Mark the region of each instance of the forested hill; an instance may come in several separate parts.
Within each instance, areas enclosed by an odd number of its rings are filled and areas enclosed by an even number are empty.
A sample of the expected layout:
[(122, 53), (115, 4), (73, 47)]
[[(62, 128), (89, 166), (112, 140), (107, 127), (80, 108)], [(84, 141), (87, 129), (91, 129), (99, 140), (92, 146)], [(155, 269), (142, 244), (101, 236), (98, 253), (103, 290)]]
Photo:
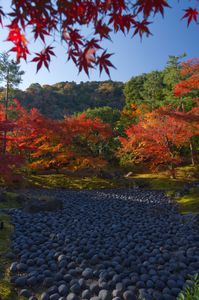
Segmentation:
[(63, 82), (57, 83), (53, 85), (41, 85), (37, 83), (32, 84), (25, 90), (27, 91), (16, 90), (14, 96), (19, 99), (22, 105), (28, 108), (36, 107), (41, 113), (49, 117), (54, 119), (58, 119), (63, 118), (64, 115), (70, 115), (75, 113), (84, 111), (89, 108), (108, 106), (113, 108), (122, 109), (124, 105), (125, 99), (124, 101), (123, 89), (124, 85), (122, 82), (106, 81), (99, 82), (95, 81), (91, 82), (82, 82), (78, 84), (74, 82)]

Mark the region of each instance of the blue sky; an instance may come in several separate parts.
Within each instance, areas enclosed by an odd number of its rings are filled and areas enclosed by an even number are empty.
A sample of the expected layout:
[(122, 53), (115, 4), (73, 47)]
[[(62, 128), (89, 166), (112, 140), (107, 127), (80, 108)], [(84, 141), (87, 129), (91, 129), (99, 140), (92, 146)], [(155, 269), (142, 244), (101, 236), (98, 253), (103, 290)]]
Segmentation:
[[(143, 73), (164, 68), (169, 55), (178, 55), (186, 53), (188, 58), (199, 57), (198, 40), (199, 26), (193, 23), (187, 28), (185, 21), (180, 20), (184, 12), (182, 10), (188, 7), (193, 3), (193, 6), (197, 1), (184, 0), (179, 2), (176, 0), (172, 9), (167, 9), (163, 20), (160, 16), (156, 17), (153, 24), (150, 28), (153, 35), (140, 41), (138, 36), (131, 38), (132, 34), (126, 37), (120, 33), (112, 36), (113, 43), (108, 41), (103, 45), (111, 52), (115, 53), (112, 57), (112, 62), (117, 69), (111, 69), (111, 80), (124, 81), (128, 80), (133, 76)], [(103, 73), (99, 77), (99, 71), (95, 70), (90, 73), (90, 79), (84, 72), (78, 75), (78, 71), (72, 62), (66, 62), (66, 57), (65, 50), (58, 43), (55, 49), (57, 57), (52, 60), (49, 72), (44, 68), (36, 74), (36, 64), (21, 62), (22, 69), (25, 71), (22, 84), (18, 88), (25, 89), (32, 83), (37, 82), (41, 84), (53, 84), (62, 81), (73, 81), (78, 82), (92, 80), (108, 80), (108, 76)], [(11, 44), (5, 42), (5, 30), (0, 30), (1, 41), (0, 46), (0, 52), (10, 49)], [(42, 49), (41, 44), (36, 43), (34, 46), (35, 51)], [(2, 0), (0, 5), (4, 7), (8, 6), (8, 0)], [(174, 1), (167, 1), (170, 3)]]

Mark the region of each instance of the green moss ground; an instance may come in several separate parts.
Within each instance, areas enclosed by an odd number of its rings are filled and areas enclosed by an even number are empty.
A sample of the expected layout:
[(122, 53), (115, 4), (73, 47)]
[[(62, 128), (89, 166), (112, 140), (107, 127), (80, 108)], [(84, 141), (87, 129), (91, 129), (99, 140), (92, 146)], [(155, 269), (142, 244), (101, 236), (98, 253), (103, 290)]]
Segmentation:
[(79, 178), (61, 174), (53, 174), (49, 175), (33, 175), (28, 178), (28, 183), (29, 185), (34, 187), (51, 188), (56, 188), (77, 189), (97, 189), (116, 188), (121, 187), (123, 183), (115, 180), (103, 179), (95, 177), (96, 176), (90, 177)]
[(190, 193), (189, 193), (182, 197), (178, 198), (177, 199), (178, 205), (179, 203), (180, 210), (183, 214), (188, 213), (199, 213), (199, 188), (195, 188), (191, 189)]
[(7, 271), (10, 261), (5, 258), (5, 254), (9, 251), (10, 245), (10, 236), (12, 232), (13, 229), (10, 223), (10, 219), (8, 215), (0, 214), (0, 220), (4, 222), (4, 229), (0, 231), (0, 299), (3, 300), (16, 300), (17, 296), (12, 285), (9, 282), (9, 275)]

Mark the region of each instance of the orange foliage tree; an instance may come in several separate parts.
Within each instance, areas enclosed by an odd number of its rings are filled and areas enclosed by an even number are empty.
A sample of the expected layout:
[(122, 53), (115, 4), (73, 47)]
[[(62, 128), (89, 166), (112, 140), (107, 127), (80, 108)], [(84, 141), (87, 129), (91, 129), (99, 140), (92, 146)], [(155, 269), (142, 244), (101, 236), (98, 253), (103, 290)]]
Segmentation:
[(186, 121), (174, 117), (163, 113), (163, 109), (162, 108), (146, 114), (144, 118), (136, 125), (131, 125), (126, 131), (126, 137), (120, 138), (121, 147), (118, 153), (120, 158), (124, 155), (128, 155), (128, 160), (135, 164), (142, 163), (148, 164), (152, 171), (156, 171), (160, 169), (169, 169), (173, 178), (175, 177), (175, 168), (182, 160), (180, 153), (181, 148), (188, 143), (189, 140), (196, 134), (192, 127), (193, 126), (188, 126)]

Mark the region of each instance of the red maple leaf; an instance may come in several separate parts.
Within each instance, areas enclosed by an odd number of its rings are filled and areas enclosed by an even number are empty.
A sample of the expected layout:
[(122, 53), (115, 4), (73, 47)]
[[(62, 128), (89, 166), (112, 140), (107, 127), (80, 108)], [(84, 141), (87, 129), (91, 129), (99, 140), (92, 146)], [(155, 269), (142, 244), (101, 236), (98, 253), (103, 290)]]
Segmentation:
[(64, 30), (62, 34), (62, 38), (69, 43), (69, 46), (74, 46), (78, 51), (78, 49), (81, 44), (82, 47), (83, 43), (83, 40), (82, 42), (83, 37), (79, 34), (79, 30), (77, 29), (68, 28), (68, 31)]
[(183, 11), (185, 11), (184, 17), (183, 15), (182, 19), (188, 18), (186, 19), (188, 19), (187, 21), (188, 23), (187, 22), (188, 27), (189, 25), (192, 21), (195, 21), (197, 24), (198, 15), (199, 13), (197, 9), (195, 8), (191, 8), (191, 7), (187, 9)]
[(109, 24), (113, 23), (114, 28), (115, 32), (119, 31), (120, 30), (124, 33), (126, 28), (127, 32), (129, 32), (131, 25), (134, 24), (134, 19), (132, 15), (131, 14), (127, 14), (123, 15), (119, 13), (114, 13), (109, 15), (112, 17), (110, 19)]
[(37, 73), (41, 67), (42, 67), (43, 63), (48, 70), (49, 70), (49, 63), (51, 59), (52, 54), (54, 57), (55, 55), (55, 54), (52, 50), (54, 47), (49, 46), (45, 48), (39, 53), (35, 53), (37, 57), (33, 58), (32, 62), (37, 62)]
[(31, 54), (30, 53), (28, 49), (27, 46), (25, 46), (20, 43), (17, 44), (12, 48), (8, 51), (15, 52), (16, 52), (16, 58), (18, 62), (19, 62), (21, 58), (25, 59), (26, 60), (27, 58), (27, 54)]
[(46, 20), (45, 18), (41, 19), (43, 18), (39, 19), (35, 19), (29, 22), (29, 24), (33, 24), (34, 26), (34, 27), (32, 31), (34, 33), (34, 37), (35, 41), (39, 36), (44, 43), (45, 41), (45, 36), (48, 35), (49, 35), (49, 33), (46, 26), (47, 26), (46, 24)]
[(98, 21), (95, 27), (95, 34), (99, 34), (101, 41), (103, 38), (110, 39), (109, 32), (110, 34), (111, 30), (105, 23), (103, 23), (102, 19)]
[(89, 51), (91, 50), (87, 49), (85, 51), (81, 52), (81, 54), (79, 56), (77, 64), (78, 64), (79, 70), (79, 74), (83, 69), (88, 76), (89, 76), (89, 69), (94, 68), (93, 64), (92, 64), (95, 60), (94, 53), (95, 55), (95, 52), (90, 54), (92, 56), (89, 56)]
[(105, 50), (100, 57), (97, 58), (96, 65), (100, 65), (99, 66), (100, 73), (101, 75), (103, 68), (109, 77), (110, 77), (109, 67), (112, 67), (116, 69), (114, 65), (110, 62), (109, 57), (113, 55), (113, 53), (110, 54), (105, 51), (107, 50)]
[(170, 7), (166, 0), (139, 0), (135, 3), (134, 7), (137, 7), (137, 13), (143, 12), (145, 18), (148, 18), (151, 12), (155, 12), (153, 13), (155, 14), (159, 12), (163, 15), (164, 15), (164, 8), (166, 7)]
[(141, 21), (143, 22), (135, 22), (134, 26), (135, 28), (135, 30), (133, 36), (139, 33), (139, 34), (142, 39), (143, 34), (146, 34), (148, 36), (152, 33), (149, 30), (148, 25), (151, 23), (146, 20)]

